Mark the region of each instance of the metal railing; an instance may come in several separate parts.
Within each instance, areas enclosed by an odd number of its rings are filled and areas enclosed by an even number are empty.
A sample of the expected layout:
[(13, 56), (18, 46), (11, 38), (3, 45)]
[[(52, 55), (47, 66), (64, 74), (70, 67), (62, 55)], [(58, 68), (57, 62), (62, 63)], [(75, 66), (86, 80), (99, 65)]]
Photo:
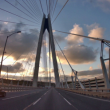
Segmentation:
[(110, 89), (71, 89), (59, 88), (60, 89), (68, 91), (75, 93), (86, 95), (97, 97), (104, 98), (102, 97), (106, 98), (109, 98), (110, 100)]
[(5, 86), (1, 86), (1, 89), (8, 92), (21, 91), (25, 91), (30, 90), (39, 89), (36, 87), (26, 86), (22, 86), (10, 85), (3, 85)]

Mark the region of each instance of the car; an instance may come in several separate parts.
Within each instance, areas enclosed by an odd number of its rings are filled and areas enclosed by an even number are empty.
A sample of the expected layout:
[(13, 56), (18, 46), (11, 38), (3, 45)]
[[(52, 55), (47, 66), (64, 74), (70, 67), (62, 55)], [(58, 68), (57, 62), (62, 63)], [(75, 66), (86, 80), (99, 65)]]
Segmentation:
[(0, 96), (5, 97), (6, 96), (6, 92), (1, 89), (0, 90)]

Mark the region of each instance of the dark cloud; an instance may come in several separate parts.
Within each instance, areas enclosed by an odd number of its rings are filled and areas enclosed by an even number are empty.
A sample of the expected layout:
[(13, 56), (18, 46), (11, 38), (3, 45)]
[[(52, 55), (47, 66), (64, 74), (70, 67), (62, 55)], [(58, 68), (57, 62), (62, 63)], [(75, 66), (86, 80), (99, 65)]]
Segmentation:
[(96, 75), (101, 75), (102, 74), (102, 70), (100, 69), (95, 69), (93, 70), (81, 71), (79, 71), (77, 75), (80, 76), (95, 75), (98, 76)]
[[(35, 55), (31, 53), (36, 53), (37, 48), (37, 44), (39, 33), (40, 32), (36, 29), (30, 29), (30, 30), (26, 32), (24, 31), (20, 34), (15, 34), (10, 37), (9, 37), (6, 48), (6, 55), (10, 55), (8, 54), (13, 53), (11, 56), (15, 59), (16, 59), (21, 55), (22, 55), (21, 58), (24, 58), (28, 55), (32, 56), (31, 57), (31, 59), (36, 57), (35, 56)], [(7, 34), (2, 34), (4, 35), (0, 35), (0, 48), (1, 46), (0, 51), (1, 54), (3, 51), (4, 44), (6, 39)], [(15, 32), (19, 30), (23, 30), (21, 29), (26, 27), (21, 23), (20, 24), (16, 24), (14, 27), (14, 30), (11, 32)], [(4, 27), (2, 26), (4, 25), (0, 25), (0, 28)], [(8, 34), (9, 36), (9, 33)]]
[[(96, 58), (97, 52), (97, 50), (95, 50), (91, 47), (90, 47), (83, 45), (72, 45), (70, 46), (69, 46), (65, 49), (63, 51), (67, 58), (71, 64), (88, 64), (94, 62)], [(67, 62), (61, 52), (57, 51), (58, 55), (59, 56), (61, 61), (63, 64), (67, 64)]]
[(9, 65), (4, 65), (2, 66), (2, 70), (3, 72), (7, 72), (7, 68), (8, 66), (8, 71), (9, 73), (13, 73), (22, 72), (26, 70), (24, 69), (23, 68), (23, 64), (18, 62), (19, 63), (17, 63), (14, 65), (13, 66)]
[(64, 41), (64, 37), (60, 35), (56, 35), (56, 33), (54, 36), (57, 41), (60, 42)]

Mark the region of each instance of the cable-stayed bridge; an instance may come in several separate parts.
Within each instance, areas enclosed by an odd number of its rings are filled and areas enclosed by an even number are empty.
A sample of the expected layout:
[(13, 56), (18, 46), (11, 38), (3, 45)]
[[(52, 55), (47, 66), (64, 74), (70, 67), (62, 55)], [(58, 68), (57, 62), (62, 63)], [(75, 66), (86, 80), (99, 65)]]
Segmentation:
[[(1, 53), (0, 80), (1, 91), (6, 91), (6, 97), (4, 93), (3, 95), (4, 97), (0, 96), (0, 110), (110, 110), (110, 49), (109, 50), (109, 58), (104, 59), (104, 44), (110, 48), (110, 44), (109, 40), (81, 35), (79, 34), (71, 33), (53, 29), (53, 24), (59, 16), (69, 1), (69, 0), (66, 1), (57, 14), (55, 14), (56, 8), (58, 4), (58, 0), (16, 0), (15, 2), (7, 0), (3, 0), (3, 6), (1, 4), (0, 9), (5, 16), (9, 15), (13, 18), (14, 16), (14, 21), (2, 19), (0, 19), (0, 22), (5, 24), (8, 28), (7, 23), (9, 26), (9, 30), (6, 29), (2, 30), (0, 34), (8, 37), (1, 37), (1, 43), (0, 41), (2, 47), (0, 49)], [(92, 79), (90, 79), (83, 81), (78, 78), (78, 70), (75, 70), (65, 54), (59, 42), (54, 36), (54, 32), (64, 33), (68, 35), (74, 35), (79, 37), (83, 37), (89, 39), (95, 40), (101, 43), (101, 50), (100, 59), (103, 76)], [(57, 45), (61, 53), (68, 65), (71, 71), (71, 76), (67, 76), (62, 65), (61, 60), (59, 56), (59, 52), (57, 51), (56, 47)], [(106, 68), (105, 62), (103, 62), (107, 60), (109, 61), (109, 74), (108, 71)], [(9, 9), (3, 7), (9, 5)], [(16, 28), (11, 28), (13, 24)], [(62, 71), (60, 73), (59, 65)], [(12, 38), (13, 36), (13, 40), (9, 40)]]

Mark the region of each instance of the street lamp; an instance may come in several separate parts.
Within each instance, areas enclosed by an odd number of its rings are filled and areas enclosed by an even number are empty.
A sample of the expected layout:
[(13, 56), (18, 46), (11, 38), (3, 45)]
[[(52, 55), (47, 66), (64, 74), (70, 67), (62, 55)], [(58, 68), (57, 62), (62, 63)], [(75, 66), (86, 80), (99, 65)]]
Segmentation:
[(14, 34), (19, 33), (21, 33), (21, 31), (16, 31), (18, 32), (13, 33), (8, 36), (7, 37), (5, 43), (3, 52), (1, 61), (0, 72), (0, 79), (1, 77), (1, 73), (2, 67), (3, 59), (5, 52), (5, 50), (8, 38)]

